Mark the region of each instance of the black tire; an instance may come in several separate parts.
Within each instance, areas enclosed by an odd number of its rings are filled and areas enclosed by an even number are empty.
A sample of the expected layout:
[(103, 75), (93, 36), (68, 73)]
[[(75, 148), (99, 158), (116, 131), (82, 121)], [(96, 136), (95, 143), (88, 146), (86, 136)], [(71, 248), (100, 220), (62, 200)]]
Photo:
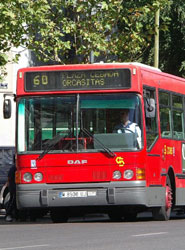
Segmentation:
[(132, 222), (136, 221), (137, 216), (137, 212), (132, 211), (130, 212), (125, 212), (123, 216), (124, 217), (124, 221), (128, 222)]
[(29, 215), (28, 210), (19, 210), (18, 213), (18, 219), (22, 222), (26, 222), (28, 217), (28, 213)]
[(123, 214), (120, 210), (116, 210), (114, 209), (108, 212), (109, 217), (112, 222), (119, 222), (123, 220)]
[(67, 222), (69, 216), (67, 210), (65, 209), (52, 209), (50, 212), (50, 216), (53, 223), (63, 223)]
[(3, 200), (3, 206), (5, 209), (6, 210), (7, 210), (9, 203), (10, 198), (10, 194), (11, 193), (7, 192), (6, 193)]
[(171, 212), (172, 208), (172, 195), (171, 182), (169, 176), (167, 176), (166, 183), (166, 191), (165, 202), (165, 206), (164, 206), (153, 208), (153, 216), (154, 220), (161, 221), (166, 221), (170, 219)]
[(30, 209), (29, 212), (30, 221), (36, 221), (38, 219), (42, 218), (46, 215), (48, 211), (43, 209)]

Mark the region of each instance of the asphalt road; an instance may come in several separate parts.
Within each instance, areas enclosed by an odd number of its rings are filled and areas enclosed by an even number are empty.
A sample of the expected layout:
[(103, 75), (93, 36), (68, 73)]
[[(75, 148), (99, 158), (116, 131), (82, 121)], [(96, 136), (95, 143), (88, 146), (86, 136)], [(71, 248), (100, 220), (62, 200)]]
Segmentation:
[(90, 215), (83, 217), (69, 219), (68, 223), (55, 224), (51, 222), (50, 218), (47, 216), (35, 222), (20, 222), (6, 223), (3, 216), (0, 216), (0, 250), (70, 250), (124, 250), (122, 249), (131, 250), (185, 250), (185, 215), (178, 216), (173, 216), (172, 219), (166, 222), (158, 222), (152, 220), (151, 214), (141, 214), (136, 222), (110, 222), (108, 216), (104, 215)]

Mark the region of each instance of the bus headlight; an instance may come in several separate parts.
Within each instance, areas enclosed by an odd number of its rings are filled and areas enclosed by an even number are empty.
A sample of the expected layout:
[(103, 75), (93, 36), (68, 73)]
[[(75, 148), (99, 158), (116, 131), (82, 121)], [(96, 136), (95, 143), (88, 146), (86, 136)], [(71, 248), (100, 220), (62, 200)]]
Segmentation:
[(124, 176), (123, 177), (128, 180), (132, 179), (134, 175), (134, 172), (131, 170), (125, 170), (124, 172)]
[(24, 181), (27, 182), (31, 182), (32, 180), (32, 174), (27, 172), (28, 173), (24, 173), (23, 178)]
[(117, 179), (117, 180), (121, 178), (121, 172), (119, 171), (114, 171), (113, 174), (113, 179)]
[(37, 172), (34, 176), (34, 180), (38, 182), (42, 181), (43, 179), (43, 174), (38, 172), (38, 174)]

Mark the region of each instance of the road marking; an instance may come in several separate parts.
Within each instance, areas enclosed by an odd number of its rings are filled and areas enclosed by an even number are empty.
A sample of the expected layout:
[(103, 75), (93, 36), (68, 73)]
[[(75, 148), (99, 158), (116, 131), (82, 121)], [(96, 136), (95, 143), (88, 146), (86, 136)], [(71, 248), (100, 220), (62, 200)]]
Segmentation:
[(37, 245), (23, 246), (16, 247), (4, 248), (0, 248), (0, 250), (9, 250), (20, 249), (33, 248), (42, 247), (46, 247), (50, 245), (45, 245), (47, 244), (43, 245)]
[[(150, 236), (157, 235), (168, 234), (168, 232), (159, 232), (155, 233), (149, 233), (145, 234), (131, 235), (134, 237), (141, 237)], [(0, 248), (0, 250), (1, 250), (1, 249)]]

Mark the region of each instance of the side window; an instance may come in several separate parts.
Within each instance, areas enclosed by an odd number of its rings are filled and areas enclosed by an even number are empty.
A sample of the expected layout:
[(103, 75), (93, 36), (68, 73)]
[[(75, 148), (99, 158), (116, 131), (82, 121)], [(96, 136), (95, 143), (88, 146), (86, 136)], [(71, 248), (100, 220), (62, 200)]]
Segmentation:
[(172, 103), (173, 121), (173, 137), (177, 139), (183, 139), (184, 137), (184, 132), (183, 134), (184, 128), (183, 110), (183, 100), (182, 96), (172, 95)]
[(158, 135), (157, 119), (156, 104), (156, 93), (155, 89), (147, 88), (148, 87), (144, 88), (144, 95), (145, 113), (146, 132), (147, 144), (147, 149), (150, 149), (152, 145), (155, 141)]
[(184, 127), (183, 104), (183, 100), (182, 96), (162, 91), (160, 91), (159, 94), (160, 115), (161, 138), (166, 138), (183, 139), (184, 137)]
[(170, 94), (165, 92), (161, 92), (160, 90), (159, 95), (159, 104), (160, 116), (160, 120), (161, 134), (162, 138), (168, 138), (172, 137), (172, 119), (171, 115), (170, 98)]

